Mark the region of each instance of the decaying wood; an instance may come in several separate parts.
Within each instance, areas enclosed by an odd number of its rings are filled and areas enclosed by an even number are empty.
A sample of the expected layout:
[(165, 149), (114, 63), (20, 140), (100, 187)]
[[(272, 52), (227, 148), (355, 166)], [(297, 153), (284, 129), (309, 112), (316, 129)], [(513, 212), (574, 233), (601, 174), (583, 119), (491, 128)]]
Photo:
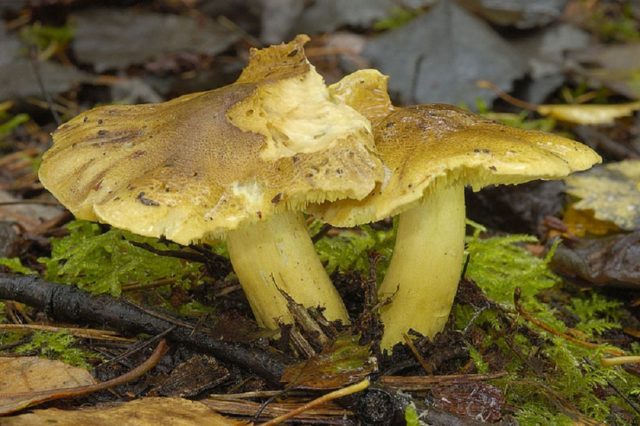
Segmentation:
[(283, 355), (241, 343), (227, 342), (216, 339), (204, 332), (190, 327), (178, 320), (173, 321), (166, 316), (154, 315), (149, 311), (106, 295), (93, 296), (73, 286), (52, 283), (35, 276), (24, 276), (0, 273), (0, 299), (13, 300), (35, 307), (54, 319), (78, 323), (92, 324), (117, 330), (123, 334), (147, 333), (153, 335), (159, 334), (173, 328), (165, 337), (171, 341), (187, 344), (209, 353), (224, 361), (229, 362), (250, 370), (274, 384), (278, 384), (287, 361)]

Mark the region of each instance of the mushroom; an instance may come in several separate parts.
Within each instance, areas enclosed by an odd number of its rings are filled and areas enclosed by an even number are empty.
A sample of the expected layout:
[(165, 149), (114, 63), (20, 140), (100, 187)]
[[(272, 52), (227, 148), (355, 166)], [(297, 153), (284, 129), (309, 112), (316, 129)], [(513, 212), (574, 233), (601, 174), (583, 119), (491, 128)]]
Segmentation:
[(313, 207), (315, 214), (332, 225), (346, 227), (379, 220), (399, 214), (397, 237), (391, 262), (379, 290), (379, 299), (392, 298), (391, 303), (381, 308), (381, 317), (385, 328), (381, 346), (388, 349), (403, 339), (403, 335), (411, 328), (431, 338), (444, 328), (449, 316), (463, 264), (465, 223), (464, 186), (469, 185), (476, 191), (487, 185), (523, 183), (535, 179), (557, 179), (602, 161), (596, 153), (584, 145), (557, 135), (508, 127), (450, 105), (434, 104), (397, 108), (392, 105), (386, 93), (386, 77), (374, 70), (362, 70), (348, 76), (329, 88), (333, 94), (358, 110), (372, 122), (376, 147), (385, 167), (385, 178), (368, 197), (362, 200), (342, 200)]
[(215, 90), (190, 94), (160, 104), (103, 106), (83, 113), (58, 128), (53, 135), (54, 145), (44, 156), (39, 174), (43, 185), (80, 219), (95, 220), (145, 236), (163, 237), (181, 244), (226, 238), (232, 264), (259, 324), (272, 329), (291, 319), (283, 293), (307, 307), (322, 306), (327, 319), (348, 321), (347, 310), (320, 262), (303, 221), (302, 212), (308, 204), (347, 198), (363, 199), (382, 177), (382, 167), (374, 152), (373, 138), (369, 121), (355, 110), (331, 96), (321, 77), (305, 57), (303, 47), (309, 37), (301, 35), (292, 42), (260, 50), (252, 49), (249, 63), (235, 83)]

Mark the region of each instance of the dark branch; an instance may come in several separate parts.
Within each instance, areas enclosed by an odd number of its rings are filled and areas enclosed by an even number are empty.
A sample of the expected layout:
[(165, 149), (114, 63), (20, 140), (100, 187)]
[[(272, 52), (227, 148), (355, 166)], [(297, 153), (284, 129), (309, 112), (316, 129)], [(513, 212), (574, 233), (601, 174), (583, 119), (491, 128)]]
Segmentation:
[(35, 307), (55, 319), (73, 322), (90, 324), (117, 330), (124, 334), (146, 333), (154, 336), (173, 328), (167, 335), (167, 339), (192, 346), (211, 353), (222, 360), (250, 370), (274, 384), (278, 384), (287, 361), (283, 355), (241, 343), (227, 342), (219, 340), (202, 331), (195, 331), (190, 327), (179, 325), (180, 321), (171, 321), (150, 313), (136, 306), (109, 296), (93, 296), (73, 286), (52, 283), (34, 276), (23, 276), (0, 273), (0, 299), (13, 300)]

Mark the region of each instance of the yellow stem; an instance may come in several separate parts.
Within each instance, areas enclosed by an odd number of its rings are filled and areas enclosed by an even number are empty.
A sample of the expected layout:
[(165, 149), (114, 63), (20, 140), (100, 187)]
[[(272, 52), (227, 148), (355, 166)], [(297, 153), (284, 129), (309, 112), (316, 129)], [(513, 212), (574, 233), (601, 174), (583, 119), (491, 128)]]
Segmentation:
[(227, 234), (227, 244), (232, 264), (250, 304), (259, 325), (276, 330), (279, 321), (291, 324), (292, 318), (280, 289), (295, 301), (306, 307), (325, 307), (324, 315), (330, 320), (341, 320), (348, 323), (348, 313), (338, 293), (332, 284), (317, 255), (306, 228), (301, 214), (285, 212), (273, 216), (267, 220), (248, 225)]
[(385, 327), (381, 345), (383, 349), (390, 349), (397, 343), (403, 341), (403, 334), (413, 329), (428, 337), (432, 337), (443, 329), (448, 319), (456, 292), (461, 273), (464, 248), (465, 222), (464, 190), (462, 185), (453, 185), (427, 194), (419, 205), (401, 214), (393, 256), (385, 277), (379, 289), (379, 300), (392, 296), (391, 303), (381, 308), (381, 318)]

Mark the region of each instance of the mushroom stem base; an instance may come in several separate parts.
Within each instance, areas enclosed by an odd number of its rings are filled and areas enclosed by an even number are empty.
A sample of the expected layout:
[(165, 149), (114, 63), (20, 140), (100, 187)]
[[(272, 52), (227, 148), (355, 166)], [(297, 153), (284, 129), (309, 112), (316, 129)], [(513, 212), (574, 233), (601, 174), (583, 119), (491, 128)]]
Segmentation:
[(391, 297), (391, 303), (381, 309), (381, 318), (385, 328), (381, 344), (383, 349), (390, 349), (397, 343), (403, 341), (403, 334), (413, 329), (428, 337), (432, 337), (443, 329), (448, 319), (455, 295), (463, 264), (465, 223), (464, 186), (455, 185), (427, 194), (419, 205), (401, 214), (393, 256), (389, 267), (378, 292), (380, 300)]
[(348, 315), (341, 298), (331, 282), (318, 257), (305, 225), (301, 214), (285, 212), (273, 216), (267, 220), (247, 225), (227, 234), (227, 245), (232, 264), (250, 304), (259, 325), (271, 329), (278, 329), (278, 321), (290, 324), (293, 320), (282, 292), (286, 293), (296, 302), (306, 307), (325, 307), (324, 315), (327, 319), (348, 322)]

